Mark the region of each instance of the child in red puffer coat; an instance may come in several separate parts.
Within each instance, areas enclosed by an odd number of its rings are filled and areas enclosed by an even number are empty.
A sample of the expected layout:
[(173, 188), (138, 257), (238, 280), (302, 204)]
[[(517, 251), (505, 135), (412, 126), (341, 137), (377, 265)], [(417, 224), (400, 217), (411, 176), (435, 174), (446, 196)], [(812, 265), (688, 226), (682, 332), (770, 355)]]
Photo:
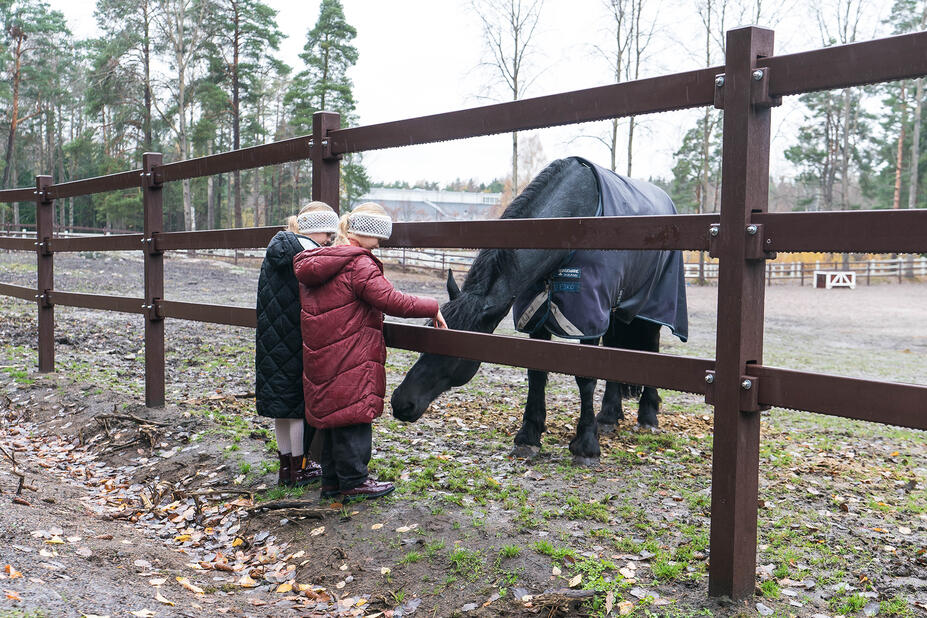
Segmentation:
[(322, 499), (341, 497), (343, 501), (380, 497), (394, 490), (393, 484), (369, 479), (368, 468), (372, 446), (372, 420), (382, 414), (386, 383), (385, 376), (386, 348), (382, 330), (384, 313), (400, 317), (434, 318), (435, 327), (447, 328), (436, 300), (404, 294), (395, 290), (383, 274), (383, 265), (370, 251), (390, 236), (392, 221), (384, 209), (376, 203), (364, 203), (341, 218), (335, 246), (302, 251), (294, 259), (294, 271), (300, 284), (301, 328), (303, 343), (303, 383), (307, 422), (322, 431)]

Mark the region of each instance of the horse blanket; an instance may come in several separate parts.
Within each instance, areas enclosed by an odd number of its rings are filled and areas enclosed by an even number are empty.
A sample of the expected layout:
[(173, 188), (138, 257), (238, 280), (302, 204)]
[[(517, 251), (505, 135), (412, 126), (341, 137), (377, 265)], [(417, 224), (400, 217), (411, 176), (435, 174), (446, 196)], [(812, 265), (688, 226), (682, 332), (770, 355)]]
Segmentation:
[[(687, 310), (682, 252), (673, 250), (575, 250), (559, 268), (515, 298), (513, 309), (516, 330), (528, 333), (538, 332), (542, 327), (558, 337), (578, 339), (598, 338), (606, 332), (612, 314), (626, 324), (636, 317), (666, 326), (684, 342), (688, 336)], [(577, 157), (579, 161), (594, 171), (598, 193), (598, 216), (667, 215), (676, 213), (673, 202), (662, 190), (649, 183), (630, 179)]]

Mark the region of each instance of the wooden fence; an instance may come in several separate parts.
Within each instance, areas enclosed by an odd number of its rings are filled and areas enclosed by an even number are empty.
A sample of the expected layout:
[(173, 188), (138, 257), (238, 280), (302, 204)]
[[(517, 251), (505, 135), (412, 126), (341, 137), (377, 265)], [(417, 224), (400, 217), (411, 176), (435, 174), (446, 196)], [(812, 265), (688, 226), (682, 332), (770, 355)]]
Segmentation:
[[(264, 247), (279, 227), (191, 232), (163, 232), (162, 187), (167, 182), (311, 158), (313, 198), (338, 206), (340, 158), (341, 154), (713, 105), (724, 110), (721, 214), (633, 217), (400, 223), (388, 244), (393, 247), (571, 249), (669, 249), (707, 251), (719, 259), (716, 358), (693, 358), (396, 324), (386, 325), (387, 343), (393, 347), (703, 394), (714, 409), (709, 595), (752, 596), (755, 584), (760, 424), (760, 410), (776, 406), (927, 430), (927, 387), (849, 378), (772, 367), (762, 364), (766, 261), (777, 252), (927, 253), (927, 210), (767, 213), (771, 109), (787, 95), (917, 77), (927, 74), (927, 31), (783, 56), (773, 56), (773, 32), (756, 26), (728, 31), (725, 65), (630, 82), (388, 123), (341, 129), (339, 115), (321, 111), (314, 116), (313, 135), (165, 165), (159, 153), (144, 154), (141, 169), (54, 185), (50, 176), (37, 176), (35, 187), (0, 191), (0, 202), (35, 202), (38, 239), (0, 238), (0, 247), (37, 253), (37, 289), (0, 283), (0, 293), (37, 302), (39, 371), (54, 371), (54, 309), (63, 305), (141, 314), (145, 325), (146, 404), (164, 405), (164, 318), (175, 318), (254, 327), (254, 309), (164, 300), (163, 253), (172, 250)], [(127, 298), (57, 291), (52, 278), (55, 252), (141, 250), (145, 260), (144, 298)], [(57, 199), (135, 187), (143, 189), (144, 233), (91, 238), (54, 238), (53, 205)]]

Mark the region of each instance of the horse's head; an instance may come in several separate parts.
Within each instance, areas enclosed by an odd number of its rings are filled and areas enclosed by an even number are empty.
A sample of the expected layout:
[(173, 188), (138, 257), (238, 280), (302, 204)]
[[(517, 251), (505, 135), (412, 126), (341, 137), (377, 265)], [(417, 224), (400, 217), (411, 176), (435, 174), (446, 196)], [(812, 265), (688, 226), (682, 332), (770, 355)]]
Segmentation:
[[(417, 421), (424, 413), (432, 401), (448, 389), (465, 384), (475, 375), (481, 362), (440, 355), (426, 353), (421, 355), (406, 375), (401, 384), (392, 392), (391, 403), (394, 417), (402, 421), (411, 422)], [(450, 270), (448, 276), (447, 289), (450, 301), (441, 308), (450, 328), (465, 330), (480, 330), (479, 317), (476, 307), (472, 307), (474, 297), (462, 294)]]

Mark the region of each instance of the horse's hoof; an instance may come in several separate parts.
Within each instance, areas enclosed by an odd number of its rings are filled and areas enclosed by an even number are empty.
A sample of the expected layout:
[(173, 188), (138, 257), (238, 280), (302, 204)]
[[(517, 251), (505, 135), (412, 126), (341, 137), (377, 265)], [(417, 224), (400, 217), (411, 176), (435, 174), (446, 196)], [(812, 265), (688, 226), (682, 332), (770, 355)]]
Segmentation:
[(609, 434), (614, 432), (616, 428), (616, 424), (606, 423), (598, 423), (598, 430), (600, 434)]
[(600, 462), (600, 457), (587, 457), (583, 456), (573, 455), (572, 460), (573, 465), (577, 466), (588, 467), (597, 467)]
[(532, 459), (538, 456), (541, 450), (540, 446), (522, 444), (518, 444), (512, 449), (510, 456), (521, 459)]

